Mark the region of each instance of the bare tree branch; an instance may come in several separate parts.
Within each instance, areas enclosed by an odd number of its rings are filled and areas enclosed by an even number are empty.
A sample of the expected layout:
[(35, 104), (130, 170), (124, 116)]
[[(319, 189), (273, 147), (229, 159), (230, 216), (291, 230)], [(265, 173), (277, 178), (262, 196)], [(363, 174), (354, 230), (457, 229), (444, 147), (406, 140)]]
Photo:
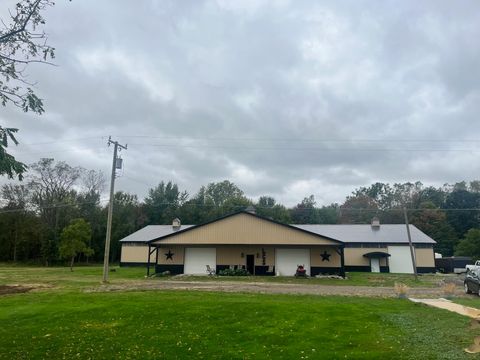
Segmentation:
[(0, 42), (4, 42), (8, 41), (9, 38), (24, 31), (25, 31), (26, 27), (30, 21), (30, 20), (32, 16), (37, 10), (41, 1), (42, 0), (37, 0), (33, 5), (33, 6), (26, 19), (24, 20), (19, 29), (10, 31), (11, 32), (7, 33), (2, 36), (0, 36)]

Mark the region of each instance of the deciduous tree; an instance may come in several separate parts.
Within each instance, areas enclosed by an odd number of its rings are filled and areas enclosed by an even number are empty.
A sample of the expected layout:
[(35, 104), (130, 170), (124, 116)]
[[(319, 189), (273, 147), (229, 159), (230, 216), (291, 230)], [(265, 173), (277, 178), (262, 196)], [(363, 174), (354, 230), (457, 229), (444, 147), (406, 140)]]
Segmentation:
[(280, 204), (278, 204), (274, 198), (269, 196), (261, 196), (258, 201), (256, 208), (256, 212), (261, 216), (269, 218), (273, 220), (285, 223), (290, 223), (291, 221), (290, 213), (286, 207)]
[(15, 128), (2, 128), (0, 125), (0, 175), (6, 175), (10, 179), (18, 177), (19, 181), (23, 179), (23, 175), (27, 169), (27, 166), (23, 163), (15, 159), (15, 157), (8, 153), (7, 150), (9, 140), (17, 146), (18, 142), (13, 134), (19, 130)]
[(70, 270), (73, 271), (73, 265), (76, 256), (82, 253), (88, 256), (93, 255), (93, 250), (87, 246), (87, 243), (91, 237), (91, 229), (89, 224), (83, 219), (75, 219), (68, 226), (64, 228), (61, 234), (61, 240), (59, 246), (59, 255), (61, 259), (70, 259)]
[(476, 228), (473, 228), (468, 231), (463, 239), (459, 243), (456, 248), (455, 255), (460, 256), (471, 256), (475, 260), (480, 259), (480, 229)]
[[(26, 72), (26, 67), (31, 63), (45, 63), (54, 58), (54, 48), (47, 44), (47, 36), (41, 28), (45, 23), (42, 13), (48, 6), (52, 6), (53, 2), (49, 0), (24, 0), (17, 3), (14, 9), (9, 11), (10, 19), (0, 19), (3, 26), (0, 30), (0, 103), (4, 106), (11, 104), (20, 108), (25, 112), (30, 111), (40, 114), (44, 112), (43, 103), (33, 90), (34, 83), (29, 81)], [(25, 164), (17, 160), (6, 150), (9, 138), (15, 144), (19, 144), (13, 135), (19, 129), (0, 127), (0, 175), (6, 175), (10, 178), (17, 177), (21, 180), (26, 168)]]
[(76, 216), (77, 193), (74, 186), (80, 178), (85, 169), (78, 167), (73, 167), (64, 162), (59, 162), (55, 163), (54, 159), (49, 158), (45, 158), (30, 166), (32, 173), (29, 177), (30, 180), (28, 184), (32, 192), (32, 200), (41, 215), (42, 220), (49, 230), (49, 235), (45, 237), (42, 246), (42, 253), (46, 264), (55, 258), (58, 245), (58, 238), (59, 232), (70, 220)]

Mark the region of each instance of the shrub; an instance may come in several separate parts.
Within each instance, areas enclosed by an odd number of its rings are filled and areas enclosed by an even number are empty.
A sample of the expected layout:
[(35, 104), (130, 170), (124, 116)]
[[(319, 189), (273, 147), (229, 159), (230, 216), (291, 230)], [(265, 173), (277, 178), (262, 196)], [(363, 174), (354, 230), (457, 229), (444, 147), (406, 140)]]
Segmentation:
[(152, 276), (157, 277), (164, 277), (169, 276), (171, 275), (170, 271), (166, 270), (168, 271), (160, 272), (161, 273), (156, 273)]
[(243, 269), (234, 269), (226, 268), (228, 269), (220, 270), (218, 273), (219, 276), (248, 276), (249, 274), (247, 270)]

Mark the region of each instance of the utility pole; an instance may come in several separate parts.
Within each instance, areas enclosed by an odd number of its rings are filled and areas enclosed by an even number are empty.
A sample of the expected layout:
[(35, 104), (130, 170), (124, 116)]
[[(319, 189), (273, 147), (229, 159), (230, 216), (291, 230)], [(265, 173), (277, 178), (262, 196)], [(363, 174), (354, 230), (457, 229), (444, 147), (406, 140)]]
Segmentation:
[(112, 218), (114, 198), (114, 189), (116, 173), (117, 163), (118, 156), (117, 158), (118, 148), (127, 150), (127, 145), (123, 146), (116, 141), (112, 141), (110, 136), (107, 144), (109, 147), (112, 143), (114, 146), (113, 158), (112, 167), (110, 189), (110, 195), (108, 211), (107, 225), (105, 247), (104, 257), (103, 278), (104, 283), (108, 282), (109, 264), (110, 246), (111, 234)]
[(405, 222), (407, 230), (408, 239), (410, 248), (411, 257), (413, 269), (414, 270), (415, 280), (418, 280), (416, 262), (415, 257), (413, 244), (412, 243), (411, 236), (408, 219), (406, 207), (403, 208), (404, 212)]

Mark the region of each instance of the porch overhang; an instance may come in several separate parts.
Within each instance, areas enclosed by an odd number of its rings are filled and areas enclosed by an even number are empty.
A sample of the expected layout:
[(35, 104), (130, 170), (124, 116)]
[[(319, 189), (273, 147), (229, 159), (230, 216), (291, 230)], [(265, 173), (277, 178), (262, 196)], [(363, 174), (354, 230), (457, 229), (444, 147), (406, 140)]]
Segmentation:
[(386, 258), (391, 256), (391, 255), (385, 252), (382, 252), (379, 251), (375, 252), (370, 252), (363, 255), (363, 257), (370, 258), (368, 259), (375, 258)]

